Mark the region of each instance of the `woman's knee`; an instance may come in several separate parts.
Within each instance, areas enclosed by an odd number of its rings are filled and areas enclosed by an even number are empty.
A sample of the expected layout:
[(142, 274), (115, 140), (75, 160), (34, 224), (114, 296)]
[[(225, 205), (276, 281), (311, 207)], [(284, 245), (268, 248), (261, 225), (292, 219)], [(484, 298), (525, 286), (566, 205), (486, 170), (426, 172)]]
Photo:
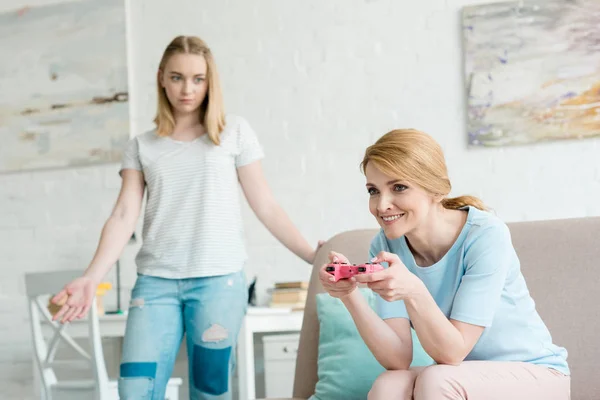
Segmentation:
[(191, 383), (190, 387), (206, 395), (215, 396), (221, 396), (229, 391), (232, 366), (233, 345), (226, 345), (226, 347), (219, 348), (214, 345), (210, 346), (208, 342), (201, 344), (192, 344), (192, 350), (189, 354), (190, 371), (191, 373), (190, 379)]
[(416, 376), (416, 372), (409, 370), (397, 370), (395, 371), (385, 371), (376, 379), (368, 395), (368, 400), (378, 400), (382, 399), (391, 400), (411, 400)]
[(414, 400), (445, 399), (465, 399), (462, 387), (455, 375), (458, 367), (450, 365), (433, 365), (424, 369), (416, 378), (414, 389)]

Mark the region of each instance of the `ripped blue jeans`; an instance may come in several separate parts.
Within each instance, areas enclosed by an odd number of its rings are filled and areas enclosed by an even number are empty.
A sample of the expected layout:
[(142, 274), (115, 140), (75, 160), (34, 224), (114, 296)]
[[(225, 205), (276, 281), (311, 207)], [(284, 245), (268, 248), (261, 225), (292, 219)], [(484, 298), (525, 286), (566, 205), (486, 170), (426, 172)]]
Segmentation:
[(231, 378), (234, 366), (236, 341), (247, 306), (247, 292), (245, 274), (241, 272), (220, 276), (183, 279), (169, 279), (139, 275), (133, 289), (127, 321), (119, 379), (119, 395), (121, 400), (164, 400), (167, 383), (171, 374), (185, 332), (189, 366), (189, 388), (191, 400), (202, 400), (231, 399)]

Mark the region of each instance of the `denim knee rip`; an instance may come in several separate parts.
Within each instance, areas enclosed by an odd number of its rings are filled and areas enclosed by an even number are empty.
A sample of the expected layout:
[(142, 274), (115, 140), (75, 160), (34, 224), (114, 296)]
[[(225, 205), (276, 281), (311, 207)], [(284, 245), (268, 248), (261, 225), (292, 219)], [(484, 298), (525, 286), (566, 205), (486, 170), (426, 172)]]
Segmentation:
[(154, 362), (130, 362), (128, 363), (122, 363), (120, 367), (120, 378), (121, 382), (119, 386), (119, 396), (125, 400), (130, 399), (151, 398), (154, 390), (154, 382), (156, 375), (157, 364)]
[(230, 365), (231, 347), (216, 349), (209, 348), (198, 345), (194, 345), (193, 352), (193, 362), (192, 366), (194, 387), (201, 392), (213, 395), (220, 395), (228, 391)]

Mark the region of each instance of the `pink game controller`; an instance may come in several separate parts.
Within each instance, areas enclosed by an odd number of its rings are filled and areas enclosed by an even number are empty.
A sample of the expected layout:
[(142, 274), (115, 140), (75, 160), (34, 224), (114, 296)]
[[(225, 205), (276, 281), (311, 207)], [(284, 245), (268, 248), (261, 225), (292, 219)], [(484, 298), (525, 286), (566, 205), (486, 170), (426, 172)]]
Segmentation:
[(341, 279), (346, 279), (358, 274), (366, 274), (375, 272), (380, 271), (385, 268), (378, 264), (368, 263), (358, 265), (345, 263), (335, 262), (327, 265), (325, 269), (328, 273), (334, 276), (335, 283)]

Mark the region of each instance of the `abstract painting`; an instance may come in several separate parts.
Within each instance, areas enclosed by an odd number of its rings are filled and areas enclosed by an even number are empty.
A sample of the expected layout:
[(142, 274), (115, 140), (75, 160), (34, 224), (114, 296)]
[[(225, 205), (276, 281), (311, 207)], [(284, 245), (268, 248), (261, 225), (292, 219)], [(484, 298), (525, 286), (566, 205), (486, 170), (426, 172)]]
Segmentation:
[(467, 98), (467, 118), (469, 146), (509, 146), (567, 139), (578, 139), (600, 136), (600, 2), (596, 0), (526, 0), (465, 7), (462, 14)]
[(0, 15), (0, 46), (3, 55), (0, 67), (0, 172), (8, 172), (76, 166), (119, 161), (125, 144), (129, 137), (129, 111), (124, 0), (103, 0), (99, 1), (77, 1), (17, 10)]

